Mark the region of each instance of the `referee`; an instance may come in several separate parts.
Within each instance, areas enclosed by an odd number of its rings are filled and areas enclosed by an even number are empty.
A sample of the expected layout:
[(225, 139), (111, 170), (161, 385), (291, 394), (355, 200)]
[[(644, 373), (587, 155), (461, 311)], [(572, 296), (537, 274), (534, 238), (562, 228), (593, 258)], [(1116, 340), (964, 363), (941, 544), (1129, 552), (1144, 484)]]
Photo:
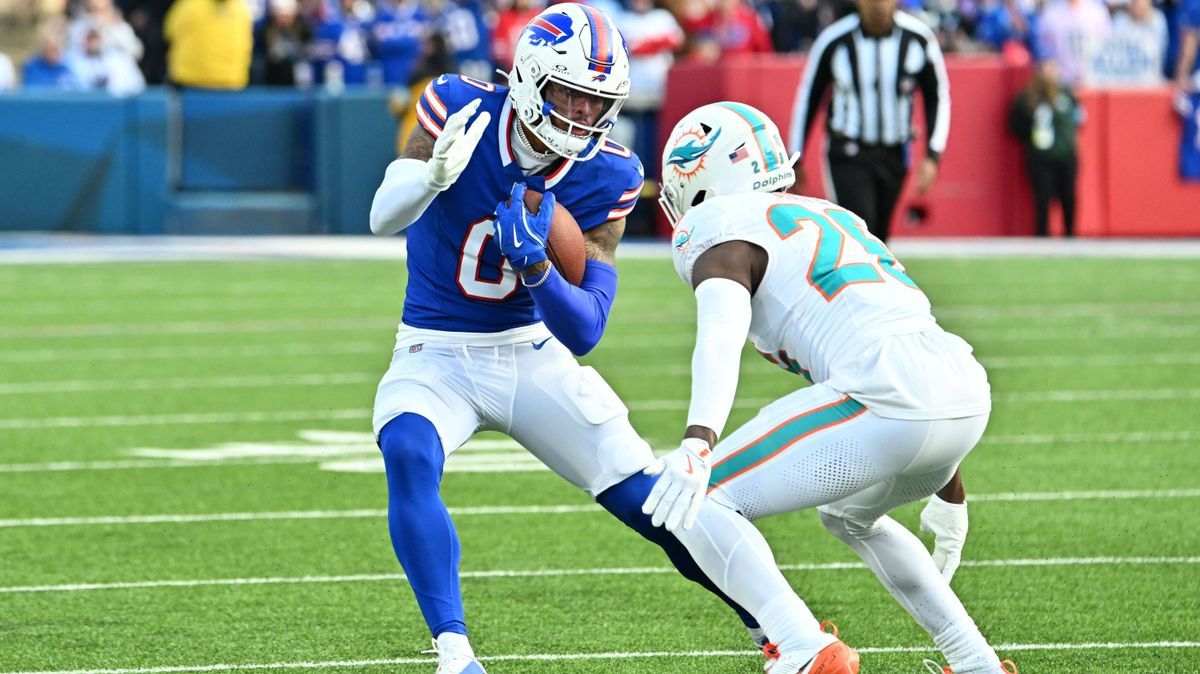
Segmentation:
[[(941, 51), (933, 32), (920, 20), (896, 9), (897, 0), (856, 0), (857, 11), (828, 26), (817, 38), (810, 53), (797, 94), (789, 138), (789, 151), (804, 151), (816, 114), (827, 89), (832, 85), (833, 90), (827, 114), (827, 194), (832, 201), (860, 215), (877, 238), (887, 241), (890, 223), (909, 165), (909, 145), (912, 138), (912, 93), (919, 88), (924, 100), (927, 153), (917, 170), (917, 194), (925, 194), (937, 178), (939, 159), (946, 146), (950, 119), (949, 84)], [(795, 191), (803, 190), (805, 177), (798, 164)]]

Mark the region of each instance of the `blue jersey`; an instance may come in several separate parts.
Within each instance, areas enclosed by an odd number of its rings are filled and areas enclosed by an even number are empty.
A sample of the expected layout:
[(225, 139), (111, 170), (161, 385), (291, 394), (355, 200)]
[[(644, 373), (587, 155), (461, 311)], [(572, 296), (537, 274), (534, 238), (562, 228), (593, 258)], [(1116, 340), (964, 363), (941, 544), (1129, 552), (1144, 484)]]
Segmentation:
[(443, 75), (429, 84), (418, 101), (416, 112), (423, 129), (438, 137), (447, 117), (476, 98), (482, 99), (479, 110), (491, 113), (491, 120), (464, 172), (450, 188), (439, 194), (416, 222), (407, 229), (407, 266), (409, 274), (402, 323), (416, 328), (461, 332), (499, 332), (541, 321), (534, 301), (494, 242), (493, 215), (497, 205), (508, 197), (514, 183), (524, 181), (532, 191), (553, 192), (558, 202), (571, 213), (583, 231), (626, 217), (634, 208), (643, 184), (642, 164), (630, 150), (608, 140), (590, 161), (563, 160), (546, 176), (525, 176), (516, 160), (511, 141), (516, 117), (504, 87), (458, 75)]

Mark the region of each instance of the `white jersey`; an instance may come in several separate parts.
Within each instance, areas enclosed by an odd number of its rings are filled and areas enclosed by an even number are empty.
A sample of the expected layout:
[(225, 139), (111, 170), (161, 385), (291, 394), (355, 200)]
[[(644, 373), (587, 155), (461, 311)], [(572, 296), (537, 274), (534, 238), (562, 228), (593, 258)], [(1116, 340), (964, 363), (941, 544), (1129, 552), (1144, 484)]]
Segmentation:
[(934, 419), (972, 416), (990, 411), (990, 391), (984, 371), (963, 339), (944, 331), (934, 320), (929, 301), (882, 242), (871, 235), (857, 216), (827, 201), (781, 193), (755, 193), (715, 198), (689, 210), (677, 226), (673, 242), (676, 271), (691, 286), (694, 265), (703, 252), (720, 243), (733, 240), (752, 242), (768, 252), (768, 268), (752, 299), (751, 343), (764, 357), (783, 368), (855, 398), (879, 416), (901, 419)]

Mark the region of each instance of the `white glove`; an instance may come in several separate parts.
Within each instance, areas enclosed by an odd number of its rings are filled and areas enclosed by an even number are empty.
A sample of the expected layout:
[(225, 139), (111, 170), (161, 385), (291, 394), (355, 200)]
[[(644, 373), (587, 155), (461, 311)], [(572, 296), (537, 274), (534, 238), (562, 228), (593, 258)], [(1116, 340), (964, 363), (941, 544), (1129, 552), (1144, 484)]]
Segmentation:
[(689, 530), (694, 523), (706, 494), (711, 470), (710, 462), (711, 450), (707, 442), (698, 438), (685, 438), (678, 449), (666, 455), (643, 472), (648, 475), (661, 475), (643, 505), (642, 512), (652, 516), (652, 525), (663, 526), (672, 533), (681, 527)]
[(477, 112), (482, 99), (475, 99), (448, 117), (441, 133), (436, 140), (428, 166), (426, 182), (429, 187), (439, 192), (446, 190), (457, 180), (467, 166), (484, 130), (490, 121), (490, 113), (486, 112), (481, 113), (468, 128), (466, 123)]
[(934, 548), (931, 556), (937, 568), (949, 583), (961, 562), (961, 556), (968, 530), (968, 512), (966, 503), (955, 504), (944, 501), (935, 494), (930, 497), (929, 502), (921, 512), (920, 527), (922, 531), (934, 534)]

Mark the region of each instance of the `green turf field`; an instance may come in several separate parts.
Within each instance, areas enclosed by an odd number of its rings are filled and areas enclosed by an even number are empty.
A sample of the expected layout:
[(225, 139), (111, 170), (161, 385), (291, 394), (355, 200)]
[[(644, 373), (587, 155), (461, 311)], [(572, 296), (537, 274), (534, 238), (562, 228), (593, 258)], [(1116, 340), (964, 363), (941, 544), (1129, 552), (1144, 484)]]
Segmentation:
[[(375, 384), (388, 362), (405, 279), (399, 262), (255, 262), (0, 266), (0, 674), (33, 671), (151, 672), (253, 670), (433, 673), (428, 634), (387, 540), (383, 470), (368, 433)], [(1033, 259), (905, 260), (944, 325), (970, 340), (990, 372), (996, 403), (988, 435), (963, 466), (973, 505), (966, 559), (953, 584), (987, 636), (1026, 673), (1200, 672), (1200, 270), (1194, 260)], [(663, 555), (498, 436), (484, 434), (453, 458), (442, 488), (463, 540), (464, 593), (474, 646), (491, 672), (697, 673), (757, 672), (762, 662), (724, 605), (670, 572)], [(659, 449), (673, 446), (685, 420), (693, 304), (666, 261), (623, 261), (621, 290), (606, 339), (588, 359), (628, 402), (635, 427)], [(760, 522), (793, 584), (819, 617), (836, 621), (844, 639), (863, 651), (863, 672), (917, 673), (932, 644), (851, 554), (806, 511)], [(764, 402), (803, 383), (749, 353), (732, 428)], [(918, 506), (896, 514), (915, 527)], [(499, 464), (515, 472), (482, 472)]]

